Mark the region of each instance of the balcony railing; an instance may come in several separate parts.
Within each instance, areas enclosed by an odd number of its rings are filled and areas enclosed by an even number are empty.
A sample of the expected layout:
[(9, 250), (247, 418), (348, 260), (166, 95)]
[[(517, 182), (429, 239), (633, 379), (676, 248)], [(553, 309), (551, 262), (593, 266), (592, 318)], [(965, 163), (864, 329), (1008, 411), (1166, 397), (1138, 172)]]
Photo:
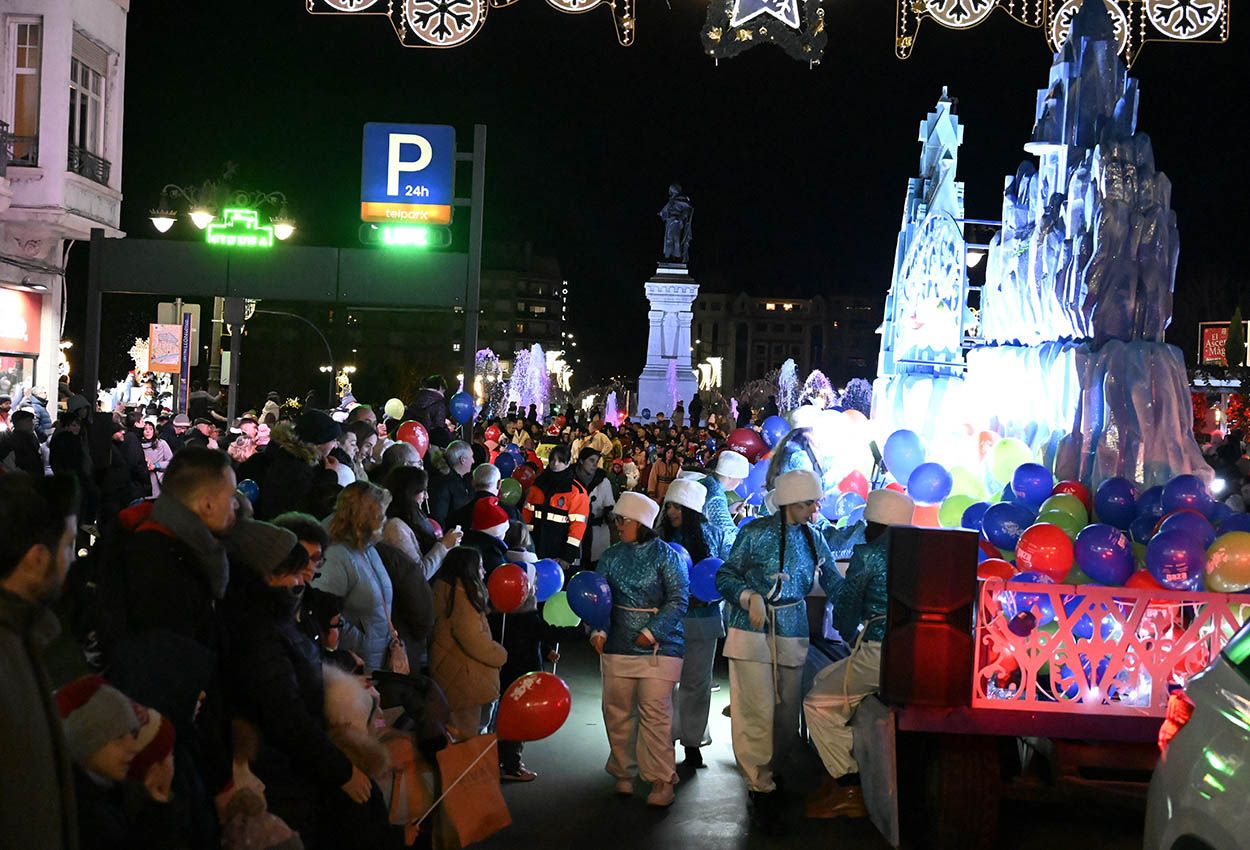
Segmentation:
[(108, 185), (111, 168), (110, 161), (89, 152), (83, 148), (71, 144), (69, 148), (67, 170), (103, 185)]

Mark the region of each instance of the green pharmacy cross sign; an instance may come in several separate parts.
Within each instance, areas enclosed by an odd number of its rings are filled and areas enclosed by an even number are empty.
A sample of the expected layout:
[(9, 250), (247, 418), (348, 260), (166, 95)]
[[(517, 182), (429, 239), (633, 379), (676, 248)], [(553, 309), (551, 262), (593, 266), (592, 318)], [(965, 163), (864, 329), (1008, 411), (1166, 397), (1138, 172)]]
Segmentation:
[(259, 224), (259, 217), (257, 211), (244, 209), (225, 209), (223, 215), (223, 221), (210, 223), (206, 230), (206, 242), (211, 245), (235, 247), (269, 248), (274, 245), (274, 234), (272, 226)]

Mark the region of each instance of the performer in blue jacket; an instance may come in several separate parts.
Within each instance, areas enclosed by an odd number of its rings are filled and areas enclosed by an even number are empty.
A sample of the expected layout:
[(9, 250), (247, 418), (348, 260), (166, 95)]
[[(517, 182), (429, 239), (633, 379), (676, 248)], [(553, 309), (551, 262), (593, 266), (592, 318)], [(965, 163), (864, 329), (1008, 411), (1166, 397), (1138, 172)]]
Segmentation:
[(600, 654), (603, 685), (602, 708), (611, 751), (605, 770), (616, 778), (616, 793), (632, 796), (635, 771), (651, 784), (647, 805), (662, 807), (672, 804), (677, 778), (672, 740), (673, 687), (680, 680), (684, 648), (682, 621), (687, 609), (689, 576), (683, 559), (651, 530), (660, 509), (654, 501), (638, 493), (625, 492), (613, 510), (621, 541), (605, 551), (596, 568), (611, 588), (613, 606), (608, 632), (594, 631), (590, 640)]
[(701, 483), (706, 489), (706, 496), (703, 513), (707, 521), (721, 530), (727, 548), (731, 548), (737, 536), (738, 528), (729, 506), (727, 492), (736, 489), (750, 473), (750, 465), (745, 456), (737, 452), (726, 449), (720, 453), (714, 471), (702, 479)]
[(833, 598), (841, 581), (824, 538), (808, 524), (817, 513), (823, 495), (819, 477), (809, 470), (793, 470), (777, 477), (773, 498), (779, 513), (752, 521), (740, 533), (728, 559), (717, 573), (717, 588), (729, 603), (729, 628), (723, 652), (729, 660), (732, 711), (731, 728), (735, 757), (749, 788), (753, 824), (772, 836), (782, 832), (775, 792), (774, 765), (780, 765), (797, 732), (802, 672), (810, 643), (805, 598), (818, 578), (827, 595)]

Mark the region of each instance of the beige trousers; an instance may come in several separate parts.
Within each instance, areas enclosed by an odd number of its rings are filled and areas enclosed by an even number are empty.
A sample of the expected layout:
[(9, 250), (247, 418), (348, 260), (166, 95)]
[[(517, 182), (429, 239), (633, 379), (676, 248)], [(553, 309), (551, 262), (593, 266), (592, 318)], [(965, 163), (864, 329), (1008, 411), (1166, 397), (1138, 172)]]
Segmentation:
[(631, 678), (604, 674), (603, 679), (602, 711), (610, 747), (610, 754), (605, 768), (609, 774), (619, 779), (631, 779), (637, 773), (647, 782), (676, 782), (675, 758), (671, 735), (674, 682), (659, 678)]
[(464, 740), (478, 735), (484, 724), (483, 719), (491, 705), (482, 706), (475, 706), (449, 712), (449, 723), (456, 728)]
[(780, 702), (776, 701), (772, 664), (765, 662), (730, 659), (729, 666), (731, 713), (731, 735), (736, 760), (750, 791), (767, 792), (775, 791), (774, 766), (782, 763), (798, 732), (798, 720), (801, 697), (802, 667), (777, 667)]
[(859, 767), (852, 753), (853, 734), (848, 724), (858, 704), (867, 696), (878, 691), (880, 682), (881, 642), (863, 641), (850, 656), (827, 667), (817, 674), (803, 704), (808, 730), (827, 771), (834, 779), (858, 771)]

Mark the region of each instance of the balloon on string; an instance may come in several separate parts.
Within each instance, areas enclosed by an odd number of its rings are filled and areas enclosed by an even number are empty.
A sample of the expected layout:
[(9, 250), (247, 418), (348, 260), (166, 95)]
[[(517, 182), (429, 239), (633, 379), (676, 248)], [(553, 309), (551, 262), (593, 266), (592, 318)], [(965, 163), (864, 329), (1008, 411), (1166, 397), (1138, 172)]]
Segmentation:
[(761, 435), (764, 442), (769, 449), (774, 448), (786, 435), (790, 430), (790, 426), (784, 419), (779, 416), (770, 416), (764, 420), (761, 426)]
[(1164, 515), (1162, 500), (1163, 488), (1160, 484), (1146, 489), (1139, 494), (1135, 506), (1135, 515), (1139, 517), (1144, 516), (1152, 516), (1157, 520)]
[(413, 421), (408, 421), (401, 424), (397, 430), (396, 435), (397, 440), (413, 446), (420, 456), (424, 458), (429, 447), (429, 436), (427, 431), (421, 423)]
[(1039, 513), (1045, 513), (1055, 511), (1067, 513), (1076, 520), (1082, 528), (1089, 522), (1089, 514), (1084, 504), (1077, 496), (1067, 493), (1057, 493), (1044, 500), (1039, 507)]
[(511, 476), (522, 487), (522, 492), (526, 491), (532, 486), (538, 475), (537, 469), (528, 461), (516, 467)]
[(907, 479), (907, 492), (918, 505), (939, 505), (951, 492), (953, 481), (951, 475), (942, 465), (935, 462), (925, 462), (917, 466)]
[(1000, 549), (1015, 549), (1018, 541), (1025, 530), (1035, 522), (1036, 514), (1026, 506), (1007, 502), (1002, 502), (988, 507), (982, 518), (981, 528), (983, 536)]
[(448, 408), (452, 419), (462, 425), (472, 421), (476, 413), (476, 407), (473, 397), (467, 392), (461, 391), (452, 395), (448, 402)]
[(1036, 510), (1050, 497), (1055, 483), (1053, 476), (1047, 468), (1037, 463), (1030, 462), (1019, 465), (1013, 474), (1011, 482), (1012, 489), (1017, 501), (1023, 502)]
[(1136, 489), (1132, 482), (1120, 477), (1112, 477), (1102, 482), (1097, 489), (1094, 496), (1095, 515), (1099, 523), (1108, 524), (1122, 530), (1127, 530), (1135, 516)]
[(1231, 516), (1221, 521), (1218, 526), (1218, 531), (1220, 535), (1233, 531), (1250, 532), (1250, 514), (1242, 513), (1236, 513)]
[(548, 598), (543, 606), (543, 619), (549, 624), (555, 627), (575, 627), (581, 624), (581, 618), (574, 613), (569, 605), (567, 593), (562, 590), (554, 593)]
[(1040, 572), (1057, 582), (1063, 580), (1072, 566), (1074, 555), (1073, 542), (1061, 527), (1045, 523), (1039, 523), (1031, 526), (1021, 535), (1016, 546), (1017, 564), (1021, 571)]
[(1181, 590), (1200, 590), (1203, 585), (1203, 575), (1206, 564), (1206, 548), (1202, 546), (1196, 537), (1182, 530), (1161, 530), (1148, 543), (1146, 549), (1146, 567), (1150, 574), (1165, 588)]
[(938, 515), (939, 522), (942, 528), (960, 528), (963, 515), (974, 503), (973, 496), (961, 494), (951, 494), (940, 504)]
[(259, 498), (260, 490), (259, 486), (256, 481), (249, 479), (245, 479), (237, 483), (237, 490), (245, 496), (253, 507), (255, 507)]
[(981, 530), (984, 515), (990, 506), (989, 502), (979, 501), (968, 506), (964, 511), (961, 517), (960, 523), (960, 527), (975, 530)]
[(500, 481), (499, 494), (499, 500), (503, 503), (510, 506), (515, 506), (520, 502), (522, 495), (522, 486), (518, 481), (513, 478), (504, 478)]
[(529, 593), (529, 583), (524, 569), (516, 564), (506, 564), (493, 569), (487, 579), (487, 588), (492, 607), (505, 614), (514, 612), (521, 607)]
[(767, 452), (768, 447), (757, 432), (749, 428), (738, 428), (731, 432), (726, 443), (728, 448), (745, 456), (750, 463), (755, 463)]
[(540, 740), (549, 736), (559, 729), (567, 719), (571, 708), (571, 696), (567, 684), (554, 674), (543, 672), (531, 672), (515, 680), (505, 691), (499, 701), (496, 732), (501, 740), (525, 742)]
[(515, 455), (508, 452), (500, 452), (494, 462), (495, 466), (499, 469), (501, 476), (507, 478), (512, 476), (519, 465), (519, 463)]
[(402, 419), (405, 409), (403, 401), (397, 398), (391, 398), (384, 404), (383, 411), (387, 418), (398, 420)]
[(497, 443), (502, 437), (502, 431), (498, 425), (492, 424), (485, 429), (484, 438), (489, 441), (493, 441)]
[(882, 454), (886, 468), (898, 482), (908, 482), (912, 473), (925, 461), (925, 448), (919, 435), (909, 429), (898, 429), (887, 438)]
[(558, 592), (562, 590), (564, 583), (564, 573), (559, 563), (551, 559), (540, 559), (534, 565), (536, 578), (535, 597), (538, 602), (547, 602)]
[(1086, 574), (1099, 584), (1110, 586), (1122, 586), (1135, 569), (1135, 563), (1127, 536), (1117, 528), (1107, 524), (1100, 523), (1086, 527), (1077, 537), (1075, 543), (1075, 555), (1077, 563)]
[(1205, 515), (1211, 508), (1211, 498), (1203, 481), (1194, 475), (1184, 474), (1175, 477), (1164, 485), (1161, 498), (1164, 514), (1186, 508), (1197, 510)]
[(1219, 536), (1206, 553), (1206, 590), (1224, 593), (1238, 593), (1250, 587), (1250, 533), (1241, 531), (1232, 531)]
[(610, 588), (603, 576), (595, 572), (583, 570), (576, 573), (569, 579), (566, 591), (571, 610), (595, 629), (605, 630), (609, 626), (612, 603), (612, 596)]
[(1008, 483), (1012, 481), (1015, 470), (1021, 465), (1033, 461), (1033, 453), (1027, 444), (1016, 438), (1002, 438), (994, 444), (990, 452), (990, 472), (995, 481)]
[(702, 560), (690, 569), (690, 592), (695, 598), (707, 603), (718, 602), (722, 597), (715, 584), (716, 574), (719, 569), (724, 563), (722, 559), (710, 557)]
[(688, 572), (693, 566), (693, 562), (692, 557), (687, 549), (682, 544), (674, 542), (668, 542), (668, 546), (677, 554)]
[(427, 520), (433, 533), (436, 538), (440, 538), (445, 534), (440, 524), (432, 518), (428, 518)]
[(870, 486), (869, 482), (862, 472), (857, 470), (853, 470), (838, 483), (837, 487), (838, 491), (842, 493), (853, 492), (857, 493), (866, 500), (869, 492)]
[(1155, 529), (1159, 522), (1153, 515), (1147, 513), (1136, 516), (1130, 525), (1129, 532), (1131, 540), (1136, 543), (1147, 544), (1155, 532)]
[(1215, 529), (1206, 518), (1195, 510), (1183, 509), (1165, 515), (1158, 525), (1158, 532), (1173, 531), (1179, 531), (1199, 541), (1204, 552), (1213, 543), (1217, 535)]

